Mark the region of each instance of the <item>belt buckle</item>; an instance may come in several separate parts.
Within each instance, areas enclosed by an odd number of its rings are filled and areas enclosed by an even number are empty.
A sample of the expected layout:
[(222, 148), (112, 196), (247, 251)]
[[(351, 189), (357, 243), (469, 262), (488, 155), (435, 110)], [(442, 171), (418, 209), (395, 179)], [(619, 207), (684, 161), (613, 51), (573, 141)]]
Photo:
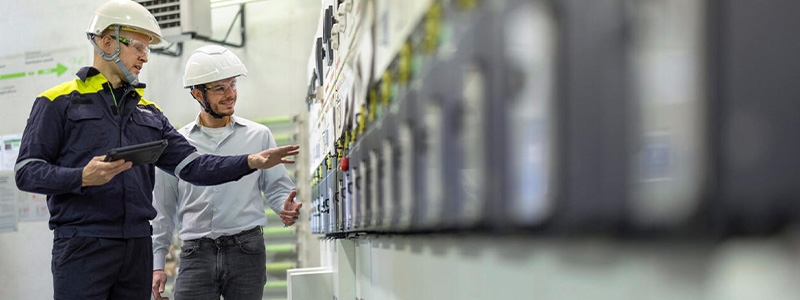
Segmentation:
[(235, 239), (234, 238), (234, 236), (230, 236), (224, 235), (214, 239), (214, 243), (219, 246), (219, 245), (223, 245), (229, 240)]

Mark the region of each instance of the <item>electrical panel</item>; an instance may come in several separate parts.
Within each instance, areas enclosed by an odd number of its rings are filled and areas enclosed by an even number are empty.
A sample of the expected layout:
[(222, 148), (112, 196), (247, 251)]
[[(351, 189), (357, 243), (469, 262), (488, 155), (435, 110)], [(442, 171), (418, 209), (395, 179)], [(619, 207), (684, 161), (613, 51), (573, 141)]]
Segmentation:
[[(308, 91), (312, 189), (312, 232), (320, 235), (324, 265), (339, 268), (334, 296), (367, 299), (386, 297), (393, 278), (376, 279), (392, 272), (380, 272), (373, 263), (392, 253), (379, 268), (390, 268), (425, 251), (446, 251), (402, 243), (407, 236), (452, 237), (500, 236), (516, 240), (583, 237), (635, 241), (649, 240), (716, 241), (748, 235), (762, 236), (794, 230), (800, 220), (800, 129), (800, 94), (797, 31), (800, 26), (800, 1), (670, 0), (322, 0), (320, 22), (309, 64)], [(337, 252), (336, 244), (347, 244), (348, 253)]]
[[(435, 232), (519, 232), (535, 234), (684, 235), (767, 232), (798, 221), (796, 198), (800, 193), (793, 182), (800, 158), (795, 158), (794, 119), (790, 116), (800, 105), (789, 99), (798, 92), (790, 76), (799, 69), (791, 63), (794, 47), (771, 46), (790, 39), (791, 33), (777, 34), (780, 28), (800, 28), (789, 14), (796, 6), (778, 2), (763, 6), (727, 1), (635, 0), (421, 0), (415, 1), (323, 0), (319, 26), (309, 61), (308, 96), (313, 214), (314, 232), (336, 239), (356, 234), (421, 234)], [(781, 38), (762, 48), (755, 38), (761, 31)]]

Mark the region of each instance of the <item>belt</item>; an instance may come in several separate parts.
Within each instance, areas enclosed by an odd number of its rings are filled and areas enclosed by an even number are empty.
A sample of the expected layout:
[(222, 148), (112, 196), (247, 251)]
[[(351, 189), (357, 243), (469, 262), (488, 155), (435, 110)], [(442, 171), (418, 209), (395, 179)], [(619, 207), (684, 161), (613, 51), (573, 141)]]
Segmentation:
[(184, 241), (185, 242), (208, 243), (212, 243), (220, 246), (225, 245), (238, 245), (239, 241), (245, 238), (253, 236), (260, 236), (262, 233), (261, 226), (257, 226), (253, 228), (233, 235), (227, 235), (221, 236), (215, 239), (207, 238), (206, 237), (202, 238)]

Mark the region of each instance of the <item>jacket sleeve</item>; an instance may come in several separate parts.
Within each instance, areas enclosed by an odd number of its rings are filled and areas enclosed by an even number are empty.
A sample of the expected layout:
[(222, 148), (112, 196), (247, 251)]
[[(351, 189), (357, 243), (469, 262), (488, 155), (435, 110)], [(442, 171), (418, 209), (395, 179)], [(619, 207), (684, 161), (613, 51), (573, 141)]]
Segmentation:
[(165, 266), (165, 259), (172, 243), (172, 238), (176, 223), (177, 217), (178, 195), (178, 182), (177, 178), (161, 170), (156, 170), (153, 197), (153, 205), (157, 212), (157, 215), (151, 223), (153, 228), (152, 241), (153, 239), (153, 270), (163, 270)]
[(52, 195), (70, 193), (81, 193), (83, 167), (62, 167), (55, 164), (58, 159), (60, 146), (63, 142), (65, 113), (64, 108), (44, 97), (40, 97), (35, 100), (23, 134), (19, 152), (15, 167), (15, 180), (18, 188), (23, 191), (35, 193)]
[(170, 175), (175, 175), (179, 179), (200, 186), (215, 185), (237, 180), (256, 171), (250, 168), (247, 161), (247, 155), (232, 156), (200, 155), (194, 147), (173, 127), (169, 123), (164, 116), (164, 128), (162, 134), (164, 139), (168, 140), (168, 145), (155, 165)]

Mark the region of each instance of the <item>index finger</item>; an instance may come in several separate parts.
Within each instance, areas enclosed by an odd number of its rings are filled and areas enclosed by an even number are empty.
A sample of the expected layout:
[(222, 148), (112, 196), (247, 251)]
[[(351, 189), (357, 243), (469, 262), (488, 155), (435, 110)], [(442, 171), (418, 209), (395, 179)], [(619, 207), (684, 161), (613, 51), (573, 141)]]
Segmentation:
[(287, 152), (296, 151), (298, 150), (300, 146), (298, 145), (287, 145), (283, 146), (277, 147), (277, 150), (281, 152)]
[(111, 161), (106, 161), (107, 157), (107, 156), (103, 155), (105, 156), (98, 156), (92, 159), (94, 161), (100, 161), (106, 163), (114, 163), (121, 162), (119, 161), (125, 162), (125, 160), (121, 158)]
[(124, 170), (129, 168), (132, 167), (132, 162), (124, 160), (125, 159), (120, 159), (116, 160), (107, 162), (103, 162), (109, 166), (111, 167), (108, 169), (117, 169)]

